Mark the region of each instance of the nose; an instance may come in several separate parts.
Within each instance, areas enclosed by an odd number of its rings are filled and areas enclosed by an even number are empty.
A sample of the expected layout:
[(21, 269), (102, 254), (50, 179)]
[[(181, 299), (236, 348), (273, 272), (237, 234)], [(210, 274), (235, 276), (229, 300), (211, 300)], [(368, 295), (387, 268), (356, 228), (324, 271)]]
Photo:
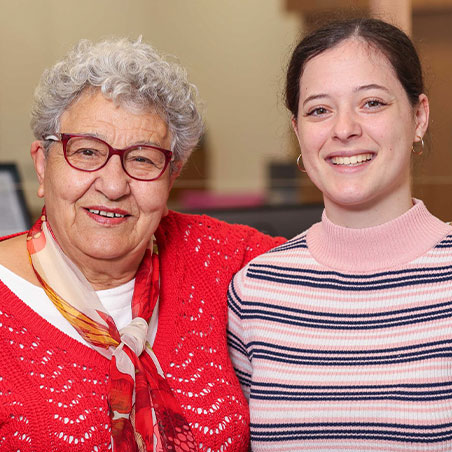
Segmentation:
[(126, 174), (122, 166), (120, 155), (112, 155), (105, 166), (97, 171), (97, 178), (95, 182), (95, 189), (103, 194), (108, 200), (117, 200), (130, 193), (130, 182), (131, 178)]
[(333, 128), (333, 137), (341, 141), (347, 141), (355, 137), (360, 136), (362, 132), (361, 125), (357, 117), (355, 112), (351, 109), (345, 109), (337, 112)]

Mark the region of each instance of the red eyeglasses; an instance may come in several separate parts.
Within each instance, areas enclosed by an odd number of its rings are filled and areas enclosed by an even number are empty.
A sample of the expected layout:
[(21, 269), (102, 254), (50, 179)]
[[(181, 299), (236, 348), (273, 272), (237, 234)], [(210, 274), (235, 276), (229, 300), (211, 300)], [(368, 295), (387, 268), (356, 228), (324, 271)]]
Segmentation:
[(68, 164), (75, 169), (88, 172), (96, 171), (104, 167), (113, 155), (118, 155), (121, 160), (122, 166), (127, 175), (134, 179), (142, 181), (150, 181), (158, 179), (165, 171), (173, 156), (172, 151), (155, 146), (146, 144), (138, 145), (133, 145), (124, 149), (115, 149), (103, 140), (89, 135), (60, 133), (62, 134), (46, 136), (45, 140), (53, 141), (62, 143), (64, 156)]

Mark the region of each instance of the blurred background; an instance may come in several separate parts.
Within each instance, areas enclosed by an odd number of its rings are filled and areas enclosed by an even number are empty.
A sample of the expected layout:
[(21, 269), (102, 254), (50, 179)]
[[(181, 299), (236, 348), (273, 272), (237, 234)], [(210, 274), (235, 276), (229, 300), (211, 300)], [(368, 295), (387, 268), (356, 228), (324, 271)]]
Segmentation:
[(0, 235), (26, 228), (40, 213), (42, 202), (36, 195), (37, 183), (29, 151), (33, 137), (29, 127), (30, 111), (34, 89), (43, 70), (58, 60), (81, 38), (96, 40), (113, 36), (141, 37), (165, 54), (174, 55), (188, 71), (192, 82), (197, 85), (203, 102), (206, 127), (205, 135), (175, 186), (170, 199), (170, 207), (177, 210), (209, 214), (234, 222), (250, 224), (266, 232), (290, 237), (302, 231), (320, 218), (322, 208), (320, 194), (296, 167), (297, 145), (283, 101), (284, 73), (292, 48), (302, 34), (322, 22), (335, 17), (378, 16), (399, 25), (411, 35), (420, 53), (425, 70), (427, 90), (431, 103), (431, 124), (427, 143), (428, 151), (415, 160), (414, 193), (425, 201), (432, 213), (447, 221), (452, 219), (452, 144), (452, 0), (164, 0), (79, 0), (75, 2), (64, 0), (0, 0), (0, 204)]

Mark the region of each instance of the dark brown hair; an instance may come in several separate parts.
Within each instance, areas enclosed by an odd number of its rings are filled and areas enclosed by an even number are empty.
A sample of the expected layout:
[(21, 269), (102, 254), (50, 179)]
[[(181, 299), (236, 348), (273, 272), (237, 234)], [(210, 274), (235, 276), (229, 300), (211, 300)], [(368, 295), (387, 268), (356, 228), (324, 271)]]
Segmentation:
[(423, 76), (419, 57), (409, 37), (398, 28), (381, 20), (369, 18), (360, 18), (332, 22), (314, 31), (302, 39), (293, 52), (288, 67), (286, 79), (286, 106), (296, 118), (298, 114), (298, 109), (300, 86), (300, 80), (306, 63), (312, 58), (350, 38), (357, 38), (362, 40), (385, 55), (391, 64), (413, 107), (419, 103), (419, 95), (424, 92)]

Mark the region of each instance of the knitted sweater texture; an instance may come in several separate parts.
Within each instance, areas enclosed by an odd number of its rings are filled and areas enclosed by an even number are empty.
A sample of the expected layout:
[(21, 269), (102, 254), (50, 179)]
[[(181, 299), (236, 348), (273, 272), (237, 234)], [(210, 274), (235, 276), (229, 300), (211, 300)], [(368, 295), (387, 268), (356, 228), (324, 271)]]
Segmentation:
[(251, 420), (251, 437), (253, 452), (274, 451), (452, 451), (452, 228), (431, 215), (420, 201), (414, 207), (397, 219), (380, 226), (358, 230), (337, 227), (323, 215), (322, 221), (288, 242), (254, 260), (235, 276), (229, 290), (229, 340), (233, 363), (250, 404)]
[[(191, 216), (171, 212), (163, 220), (156, 234), (161, 262), (161, 287), (158, 329), (154, 349), (176, 398), (181, 404), (201, 450), (206, 451), (247, 451), (249, 439), (248, 422), (248, 409), (228, 356), (226, 340), (227, 307), (226, 300), (227, 287), (232, 276), (252, 258), (281, 243), (282, 239), (273, 239), (245, 226), (232, 226), (204, 216)], [(51, 325), (27, 306), (0, 282), (0, 451), (103, 451), (111, 449), (110, 422), (106, 396), (109, 362), (98, 353), (66, 335)]]

